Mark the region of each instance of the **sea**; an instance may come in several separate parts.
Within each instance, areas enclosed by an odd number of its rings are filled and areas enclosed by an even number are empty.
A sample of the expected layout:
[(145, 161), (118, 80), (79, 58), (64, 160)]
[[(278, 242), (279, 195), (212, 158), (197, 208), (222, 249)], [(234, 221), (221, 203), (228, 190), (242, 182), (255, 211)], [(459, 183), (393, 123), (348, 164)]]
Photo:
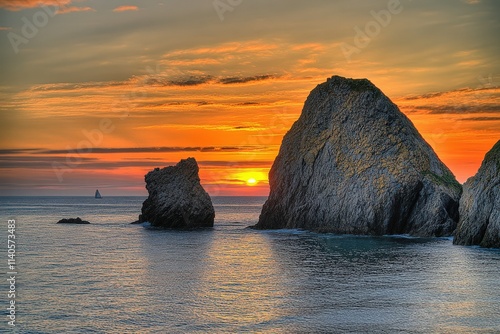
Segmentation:
[[(106, 197), (99, 199), (84, 197), (1, 197), (0, 248), (2, 282), (0, 286), (1, 332), (28, 333), (500, 333), (500, 250), (453, 246), (451, 238), (412, 238), (404, 235), (376, 237), (322, 234), (299, 230), (260, 231), (246, 228), (256, 223), (265, 197), (213, 197), (216, 215), (214, 228), (191, 231), (156, 230), (143, 225), (131, 225), (140, 212), (144, 197)], [(71, 225), (55, 224), (59, 219), (79, 217), (92, 223), (88, 225)], [(15, 251), (9, 250), (8, 234), (15, 234)], [(15, 300), (15, 323), (11, 321), (12, 310), (7, 310)], [(14, 254), (14, 267), (8, 267), (9, 254)], [(8, 228), (9, 220), (14, 220), (15, 229)]]

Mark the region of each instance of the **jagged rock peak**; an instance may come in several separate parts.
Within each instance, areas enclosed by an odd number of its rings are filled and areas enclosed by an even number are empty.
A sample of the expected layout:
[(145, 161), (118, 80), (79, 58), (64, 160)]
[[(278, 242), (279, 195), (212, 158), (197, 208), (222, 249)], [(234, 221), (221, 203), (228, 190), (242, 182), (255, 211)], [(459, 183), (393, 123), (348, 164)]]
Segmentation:
[(463, 245), (479, 245), (483, 247), (491, 247), (500, 248), (500, 142), (499, 140), (486, 155), (478, 172), (476, 175), (468, 179), (463, 188), (463, 194), (460, 201), (460, 219), (454, 239), (454, 244)]
[(193, 157), (188, 159), (182, 160), (175, 166), (166, 167), (162, 169), (156, 168), (145, 175), (146, 187), (149, 194), (148, 198), (144, 202), (142, 208), (142, 213), (139, 217), (139, 222), (149, 222), (152, 226), (166, 228), (188, 229), (204, 227), (212, 227), (214, 223), (215, 212), (210, 197), (201, 185), (198, 173), (199, 169), (196, 161)]
[(462, 189), (449, 169), (442, 163), (411, 122), (382, 92), (367, 79), (356, 80), (333, 76), (312, 91), (306, 101), (301, 115), (284, 137), (279, 153), (269, 173), (270, 195), (263, 208), (256, 228), (299, 228), (327, 232), (355, 234), (409, 234), (417, 236), (445, 236), (453, 234), (458, 218), (458, 203)]

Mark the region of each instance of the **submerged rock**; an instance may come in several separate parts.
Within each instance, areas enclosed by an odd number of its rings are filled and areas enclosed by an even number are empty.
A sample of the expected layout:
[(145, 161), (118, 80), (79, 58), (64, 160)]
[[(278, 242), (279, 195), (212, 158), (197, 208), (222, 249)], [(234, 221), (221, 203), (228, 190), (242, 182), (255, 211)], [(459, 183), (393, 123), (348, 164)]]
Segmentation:
[(189, 229), (203, 227), (212, 227), (214, 223), (215, 212), (210, 197), (200, 184), (200, 179), (198, 173), (198, 166), (194, 158), (188, 158), (179, 162), (176, 166), (167, 167), (162, 169), (157, 168), (145, 175), (146, 187), (149, 193), (149, 197), (144, 202), (142, 208), (142, 213), (139, 217), (139, 223), (148, 222), (155, 227), (183, 229)]
[(460, 202), (460, 220), (455, 235), (454, 244), (461, 245), (479, 245), (483, 247), (491, 247), (500, 248), (500, 141), (498, 141), (491, 150), (487, 153), (477, 174), (473, 177), (469, 178), (463, 187), (463, 193)]
[(90, 224), (90, 222), (83, 220), (79, 217), (75, 218), (62, 219), (57, 222), (57, 224)]
[(366, 79), (356, 80), (334, 76), (316, 87), (307, 98), (301, 116), (284, 137), (279, 153), (269, 173), (270, 195), (263, 207), (256, 229), (299, 228), (324, 232), (377, 235), (392, 234), (408, 234), (416, 236), (450, 236), (455, 229), (458, 219), (458, 204), (461, 192), (461, 186), (447, 167), (442, 163), (411, 122), (379, 89)]

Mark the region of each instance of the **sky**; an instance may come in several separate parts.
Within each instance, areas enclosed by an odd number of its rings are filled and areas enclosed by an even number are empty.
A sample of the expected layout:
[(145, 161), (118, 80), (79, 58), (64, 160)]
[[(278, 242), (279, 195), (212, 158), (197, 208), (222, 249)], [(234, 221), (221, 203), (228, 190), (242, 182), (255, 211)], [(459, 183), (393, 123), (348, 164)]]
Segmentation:
[(0, 0), (0, 195), (74, 195), (91, 196), (98, 187), (102, 195), (146, 195), (144, 176), (152, 168), (173, 165), (183, 158), (195, 157), (199, 163), (201, 183), (211, 195), (268, 195), (267, 175), (285, 133), (299, 116), (309, 91), (333, 75), (368, 79), (381, 89), (410, 119), (442, 160), (462, 183), (477, 172), (486, 152), (500, 139), (500, 2), (496, 0), (197, 0), (129, 0)]

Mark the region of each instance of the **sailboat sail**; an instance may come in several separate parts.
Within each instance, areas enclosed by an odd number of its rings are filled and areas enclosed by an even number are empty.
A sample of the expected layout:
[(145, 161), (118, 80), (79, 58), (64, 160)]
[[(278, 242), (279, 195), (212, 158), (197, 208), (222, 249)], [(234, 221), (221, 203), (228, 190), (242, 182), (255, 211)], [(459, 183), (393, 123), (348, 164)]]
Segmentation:
[(96, 190), (95, 194), (95, 198), (98, 199), (102, 198), (102, 197), (98, 190)]

